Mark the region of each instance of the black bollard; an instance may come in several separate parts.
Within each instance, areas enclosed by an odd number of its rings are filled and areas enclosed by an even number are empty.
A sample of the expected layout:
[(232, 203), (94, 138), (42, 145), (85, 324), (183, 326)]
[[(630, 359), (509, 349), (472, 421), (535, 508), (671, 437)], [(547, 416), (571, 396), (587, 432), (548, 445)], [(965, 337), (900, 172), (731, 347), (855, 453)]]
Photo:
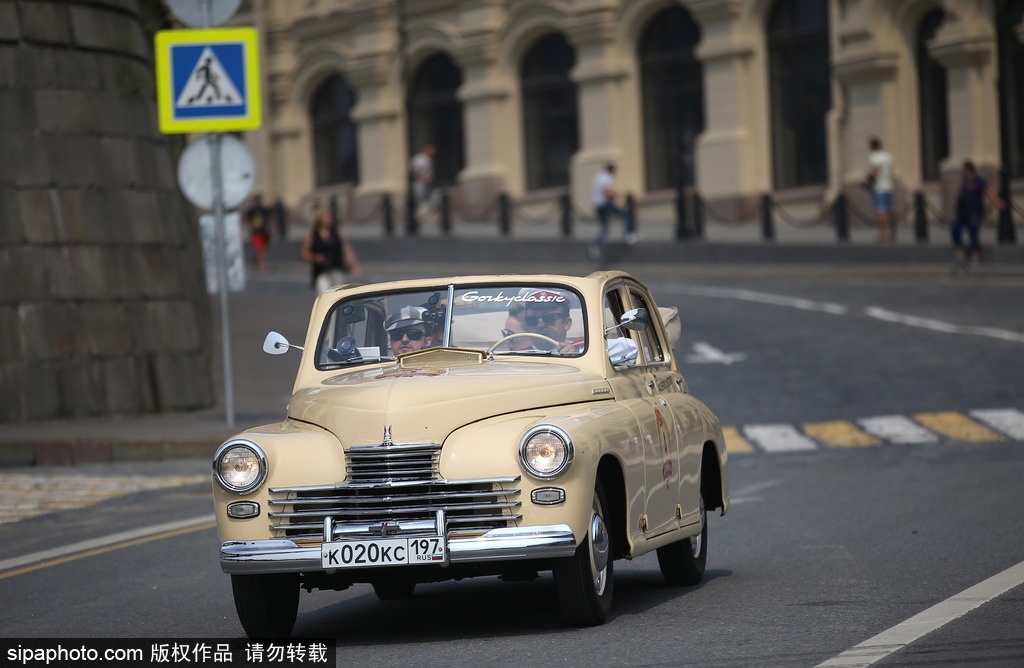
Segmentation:
[(637, 213), (636, 200), (632, 193), (627, 193), (625, 200), (625, 210), (633, 224), (634, 232), (639, 233), (639, 223)]
[(560, 209), (561, 233), (564, 238), (571, 238), (573, 225), (572, 214), (572, 208), (571, 195), (567, 193), (560, 196)]
[(922, 244), (928, 242), (929, 235), (925, 196), (922, 192), (918, 191), (914, 197), (914, 220), (915, 238), (917, 242)]
[(407, 191), (406, 202), (406, 236), (416, 236), (418, 233), (418, 222), (416, 213), (417, 203), (415, 194), (411, 188)]
[(775, 237), (774, 221), (773, 216), (773, 202), (770, 194), (765, 194), (762, 198), (762, 235), (764, 241), (773, 241)]
[(390, 238), (394, 236), (394, 218), (393, 207), (390, 194), (383, 194), (381, 203), (382, 213), (382, 218), (384, 229), (384, 233), (387, 238)]
[(841, 192), (837, 197), (833, 205), (833, 218), (838, 242), (849, 242), (848, 204), (846, 194)]
[(999, 212), (998, 235), (998, 243), (1003, 244), (1016, 244), (1016, 234), (1012, 216), (1013, 212), (1012, 191), (1010, 185), (1010, 180), (1007, 168), (1000, 169), (1000, 183), (999, 194), (1004, 204), (1004, 208)]
[(675, 236), (677, 240), (683, 240), (689, 238), (690, 234), (687, 216), (687, 211), (684, 188), (680, 182), (676, 188), (676, 196), (675, 200), (676, 214), (676, 223)]
[(440, 208), (441, 230), (444, 235), (450, 235), (452, 227), (451, 208), (451, 199), (448, 192), (444, 191), (441, 195)]
[(704, 209), (703, 200), (699, 193), (694, 190), (692, 195), (693, 199), (694, 229), (694, 237), (698, 239), (702, 239), (704, 235)]
[(499, 194), (499, 231), (502, 236), (506, 237), (510, 236), (511, 230), (511, 204), (509, 196), (505, 193)]

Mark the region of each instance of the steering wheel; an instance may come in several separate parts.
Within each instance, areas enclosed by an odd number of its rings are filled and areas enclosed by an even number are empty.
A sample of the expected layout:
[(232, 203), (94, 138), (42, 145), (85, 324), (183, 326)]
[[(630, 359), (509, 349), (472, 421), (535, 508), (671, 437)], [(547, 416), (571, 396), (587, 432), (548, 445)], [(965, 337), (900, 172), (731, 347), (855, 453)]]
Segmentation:
[(553, 349), (557, 350), (561, 344), (557, 341), (544, 335), (527, 332), (519, 332), (507, 335), (497, 341), (487, 349), (486, 354), (489, 355), (500, 345), (513, 339), (523, 337), (539, 338), (549, 342), (553, 345)]

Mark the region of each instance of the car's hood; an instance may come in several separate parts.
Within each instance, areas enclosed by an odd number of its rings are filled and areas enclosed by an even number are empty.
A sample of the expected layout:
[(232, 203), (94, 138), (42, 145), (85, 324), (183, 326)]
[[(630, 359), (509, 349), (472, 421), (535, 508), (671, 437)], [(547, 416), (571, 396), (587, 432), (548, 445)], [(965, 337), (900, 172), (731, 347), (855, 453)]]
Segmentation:
[(330, 378), (318, 387), (297, 390), (287, 408), (290, 417), (324, 427), (336, 435), (345, 447), (382, 442), (385, 426), (391, 426), (393, 442), (442, 442), (454, 430), (464, 425), (492, 416), (525, 410), (609, 398), (607, 381), (598, 376), (582, 373), (573, 366), (549, 362), (499, 361), (470, 366), (414, 368), (384, 367), (346, 372)]

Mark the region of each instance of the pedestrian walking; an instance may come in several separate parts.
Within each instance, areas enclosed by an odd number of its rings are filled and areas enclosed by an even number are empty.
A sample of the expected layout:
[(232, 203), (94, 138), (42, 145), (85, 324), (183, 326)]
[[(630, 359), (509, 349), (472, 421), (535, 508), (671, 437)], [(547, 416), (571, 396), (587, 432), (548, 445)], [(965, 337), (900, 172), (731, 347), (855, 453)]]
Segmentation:
[(311, 284), (319, 294), (333, 286), (348, 283), (348, 275), (358, 278), (362, 276), (362, 271), (355, 251), (351, 244), (341, 231), (334, 224), (331, 212), (325, 208), (317, 209), (314, 219), (314, 227), (306, 236), (301, 253), (301, 258), (311, 264)]
[(614, 214), (619, 217), (623, 222), (626, 243), (630, 245), (634, 244), (640, 239), (629, 211), (622, 208), (616, 204), (616, 194), (614, 177), (616, 169), (615, 163), (609, 163), (593, 177), (591, 188), (592, 201), (599, 225), (598, 232), (591, 244), (590, 251), (591, 258), (597, 260), (600, 256), (608, 233), (609, 217)]
[(420, 152), (414, 155), (410, 162), (410, 178), (414, 196), (414, 200), (417, 211), (425, 205), (436, 205), (436, 191), (434, 185), (435, 172), (434, 167), (434, 157), (436, 153), (436, 145), (428, 141), (422, 148)]
[(287, 210), (281, 198), (279, 196), (273, 205), (274, 216), (278, 229), (279, 239), (283, 240), (287, 237), (288, 215)]
[(869, 141), (869, 169), (867, 181), (871, 188), (873, 195), (873, 202), (877, 219), (879, 234), (878, 241), (883, 243), (895, 241), (896, 235), (893, 201), (894, 180), (893, 175), (893, 156), (885, 150), (880, 139), (873, 136)]
[[(954, 261), (961, 266), (967, 266), (969, 262), (981, 262), (980, 228), (984, 217), (984, 206), (983, 195), (987, 196), (1001, 211), (1006, 205), (988, 181), (978, 174), (974, 163), (970, 160), (965, 160), (962, 166), (962, 177), (956, 204), (956, 216), (951, 232), (955, 253)], [(966, 249), (963, 243), (963, 233), (966, 228), (970, 244)]]
[(257, 271), (263, 271), (267, 269), (266, 252), (270, 237), (270, 209), (263, 204), (261, 194), (253, 194), (251, 205), (245, 210), (244, 221), (250, 235), (250, 242), (253, 253), (253, 262)]

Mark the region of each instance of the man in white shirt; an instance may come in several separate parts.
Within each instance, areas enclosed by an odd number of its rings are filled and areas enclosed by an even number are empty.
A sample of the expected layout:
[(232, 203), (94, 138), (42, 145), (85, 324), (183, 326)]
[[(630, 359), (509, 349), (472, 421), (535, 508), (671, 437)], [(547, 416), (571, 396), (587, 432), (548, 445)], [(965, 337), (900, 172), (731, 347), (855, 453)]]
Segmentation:
[(869, 140), (870, 151), (868, 181), (872, 187), (874, 206), (878, 222), (880, 242), (895, 241), (895, 218), (893, 210), (893, 191), (894, 187), (893, 170), (893, 159), (890, 153), (884, 150), (880, 139), (874, 137)]
[(410, 171), (413, 190), (417, 207), (429, 201), (433, 205), (434, 195), (434, 163), (433, 159), (437, 149), (433, 143), (426, 143), (420, 152), (414, 155), (410, 163)]
[(610, 215), (614, 214), (620, 217), (624, 226), (626, 243), (632, 245), (640, 239), (635, 230), (634, 222), (629, 212), (616, 205), (616, 193), (614, 187), (614, 175), (616, 167), (613, 163), (608, 163), (602, 171), (598, 172), (592, 180), (591, 189), (592, 201), (599, 224), (598, 234), (593, 241), (590, 250), (591, 257), (595, 259), (599, 258), (608, 230), (608, 220)]

